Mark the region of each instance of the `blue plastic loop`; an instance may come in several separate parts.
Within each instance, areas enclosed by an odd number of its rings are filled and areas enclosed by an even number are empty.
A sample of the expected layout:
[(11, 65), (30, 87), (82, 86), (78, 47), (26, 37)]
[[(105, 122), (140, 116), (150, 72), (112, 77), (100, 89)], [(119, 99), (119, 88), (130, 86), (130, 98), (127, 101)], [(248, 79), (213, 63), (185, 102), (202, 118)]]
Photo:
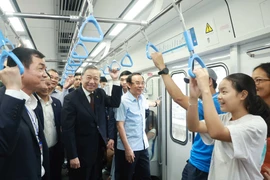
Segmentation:
[(71, 66), (79, 66), (84, 62), (82, 60), (78, 60), (78, 62), (74, 60), (71, 58), (69, 58), (68, 61), (68, 65)]
[(4, 47), (6, 43), (6, 40), (2, 32), (0, 30), (0, 49), (3, 45)]
[(121, 70), (121, 67), (119, 63), (115, 60), (114, 59), (108, 67), (110, 71), (111, 70), (113, 69), (113, 65), (115, 64), (119, 67), (116, 68), (118, 71)]
[[(84, 42), (78, 41), (74, 46), (71, 53), (71, 57), (75, 59), (85, 59), (87, 58), (89, 53), (88, 52), (86, 46), (82, 43)], [(84, 55), (80, 55), (75, 51), (78, 46), (81, 46), (82, 47), (84, 51)]]
[[(122, 59), (121, 62), (121, 66), (126, 67), (132, 67), (133, 66), (133, 62), (131, 57), (127, 52)], [(125, 64), (124, 61), (127, 57), (128, 58), (130, 63), (131, 64)]]
[(152, 58), (150, 54), (149, 53), (149, 49), (150, 47), (156, 51), (157, 52), (159, 52), (157, 48), (150, 42), (148, 42), (148, 44), (146, 46), (146, 55), (149, 60), (152, 60)]
[(187, 47), (188, 47), (189, 52), (193, 52), (194, 50), (194, 49), (191, 39), (189, 32), (190, 31), (185, 31), (183, 32)]
[[(103, 74), (105, 75), (109, 75), (110, 74), (108, 70), (109, 70), (109, 66), (104, 65), (106, 66), (103, 68)], [(107, 70), (107, 71), (106, 72), (106, 70)]]
[[(104, 35), (102, 31), (100, 26), (96, 20), (93, 15), (90, 15), (83, 23), (80, 29), (78, 36), (81, 41), (88, 42), (101, 42), (103, 39)], [(84, 37), (82, 34), (83, 31), (87, 23), (91, 23), (95, 26), (98, 31), (99, 35), (99, 37)]]
[(12, 60), (17, 64), (20, 71), (20, 74), (23, 74), (24, 72), (24, 67), (20, 60), (18, 58), (13, 52), (9, 52), (5, 50), (3, 50), (1, 55), (0, 58), (0, 69), (1, 71), (4, 67), (4, 63), (6, 59), (8, 56), (11, 57)]
[(12, 47), (12, 51), (15, 47), (14, 46), (8, 38), (6, 38), (5, 41), (5, 43), (10, 45)]
[(188, 73), (190, 77), (194, 78), (197, 76), (193, 73), (194, 65), (194, 61), (197, 61), (200, 65), (202, 68), (206, 68), (206, 66), (203, 61), (197, 54), (194, 54), (189, 58), (188, 63)]
[(65, 68), (65, 70), (70, 71), (76, 71), (76, 69), (80, 66), (73, 66), (67, 65)]

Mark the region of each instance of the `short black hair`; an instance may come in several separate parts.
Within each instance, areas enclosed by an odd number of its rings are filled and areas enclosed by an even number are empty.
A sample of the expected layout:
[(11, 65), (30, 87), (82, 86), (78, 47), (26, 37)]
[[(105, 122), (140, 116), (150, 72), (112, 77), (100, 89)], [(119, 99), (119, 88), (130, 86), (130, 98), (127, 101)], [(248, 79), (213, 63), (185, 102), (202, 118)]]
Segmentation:
[[(12, 51), (18, 58), (21, 61), (25, 68), (29, 69), (31, 62), (32, 64), (32, 57), (34, 56), (42, 59), (43, 58), (45, 57), (42, 53), (37, 50), (23, 47), (18, 47), (12, 50)], [(17, 65), (10, 56), (9, 58), (8, 56), (7, 61), (7, 66), (12, 67), (16, 66)]]
[(132, 84), (132, 77), (136, 75), (138, 75), (142, 76), (141, 73), (135, 72), (136, 73), (132, 73), (127, 77), (126, 82)]
[(76, 73), (75, 72), (74, 77), (77, 76), (81, 76), (81, 73)]
[(132, 74), (130, 71), (126, 70), (124, 71), (120, 74), (119, 79), (123, 76), (129, 75)]
[(107, 77), (102, 76), (101, 78), (100, 76), (100, 82), (108, 82), (106, 78)]
[(59, 72), (57, 70), (53, 69), (49, 69), (48, 72), (52, 71), (58, 74), (59, 76)]

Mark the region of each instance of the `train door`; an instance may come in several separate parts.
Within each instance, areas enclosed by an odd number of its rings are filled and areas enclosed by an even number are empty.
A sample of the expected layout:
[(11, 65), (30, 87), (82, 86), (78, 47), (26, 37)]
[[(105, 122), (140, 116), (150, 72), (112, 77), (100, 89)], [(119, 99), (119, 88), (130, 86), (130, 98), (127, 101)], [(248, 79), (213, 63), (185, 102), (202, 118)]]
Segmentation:
[[(181, 173), (186, 163), (186, 161), (189, 157), (189, 153), (192, 145), (193, 134), (187, 130), (186, 123), (186, 110), (173, 101), (171, 97), (168, 95), (166, 100), (167, 104), (167, 112), (166, 122), (167, 126), (166, 131), (167, 145), (166, 152), (167, 156), (166, 163), (167, 167), (166, 170), (167, 178), (165, 179), (172, 180), (176, 178), (178, 179), (182, 178)], [(184, 94), (187, 94), (187, 86), (183, 79), (188, 75), (183, 71), (174, 71), (171, 75), (174, 81)]]
[[(162, 126), (160, 125), (161, 121), (159, 107), (149, 107), (150, 111), (149, 116), (146, 120), (146, 133), (151, 131), (155, 133), (155, 137), (150, 139), (149, 140), (149, 146), (148, 150), (149, 154), (150, 170), (152, 178), (152, 179), (156, 179), (153, 177), (161, 177), (160, 156), (161, 149), (160, 151), (161, 143), (161, 128)], [(154, 75), (147, 79), (146, 78), (146, 83), (145, 94), (148, 100), (151, 101), (162, 100), (161, 96), (160, 77), (156, 75)]]

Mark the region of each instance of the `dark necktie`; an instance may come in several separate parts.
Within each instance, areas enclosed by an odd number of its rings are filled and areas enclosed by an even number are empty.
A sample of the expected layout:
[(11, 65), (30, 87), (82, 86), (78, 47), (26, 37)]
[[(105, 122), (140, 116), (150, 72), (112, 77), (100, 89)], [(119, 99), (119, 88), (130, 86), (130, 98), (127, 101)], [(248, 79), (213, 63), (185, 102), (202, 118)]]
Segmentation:
[(90, 105), (93, 111), (94, 112), (95, 112), (94, 107), (94, 93), (90, 93), (89, 97), (90, 95)]

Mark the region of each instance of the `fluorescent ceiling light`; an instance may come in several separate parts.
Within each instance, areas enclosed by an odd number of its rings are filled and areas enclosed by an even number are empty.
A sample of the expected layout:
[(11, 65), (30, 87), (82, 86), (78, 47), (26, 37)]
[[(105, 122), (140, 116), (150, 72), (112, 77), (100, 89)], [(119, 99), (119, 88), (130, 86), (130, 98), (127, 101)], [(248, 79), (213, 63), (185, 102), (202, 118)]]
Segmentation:
[(81, 73), (83, 69), (84, 68), (78, 68), (76, 72), (79, 73)]
[(127, 20), (131, 20), (135, 18), (148, 4), (149, 6), (149, 3), (153, 0), (138, 0), (138, 1), (128, 12), (124, 17), (123, 19)]
[(88, 62), (84, 62), (81, 66), (82, 67), (84, 67), (88, 65)]
[[(142, 12), (142, 10), (148, 6), (152, 0), (138, 0), (137, 2), (128, 12), (123, 18), (125, 20), (133, 20), (138, 14)], [(118, 24), (118, 26), (117, 24), (111, 32), (110, 32), (109, 36), (116, 36), (128, 25), (126, 24)]]
[(23, 41), (24, 45), (28, 48), (34, 49), (34, 47), (32, 43), (29, 39), (24, 39)]
[(120, 23), (122, 24), (117, 24), (114, 29), (110, 32), (109, 36), (117, 36), (127, 25), (128, 24), (124, 24)]
[(100, 43), (96, 49), (90, 54), (90, 57), (95, 57), (96, 56), (105, 48), (106, 44), (107, 43), (104, 42)]
[(11, 0), (1, 0), (0, 7), (3, 12), (15, 12), (15, 11), (10, 1)]
[(21, 22), (18, 18), (14, 17), (10, 18), (8, 18), (10, 22), (10, 23), (14, 29), (16, 31), (21, 32), (25, 31)]

